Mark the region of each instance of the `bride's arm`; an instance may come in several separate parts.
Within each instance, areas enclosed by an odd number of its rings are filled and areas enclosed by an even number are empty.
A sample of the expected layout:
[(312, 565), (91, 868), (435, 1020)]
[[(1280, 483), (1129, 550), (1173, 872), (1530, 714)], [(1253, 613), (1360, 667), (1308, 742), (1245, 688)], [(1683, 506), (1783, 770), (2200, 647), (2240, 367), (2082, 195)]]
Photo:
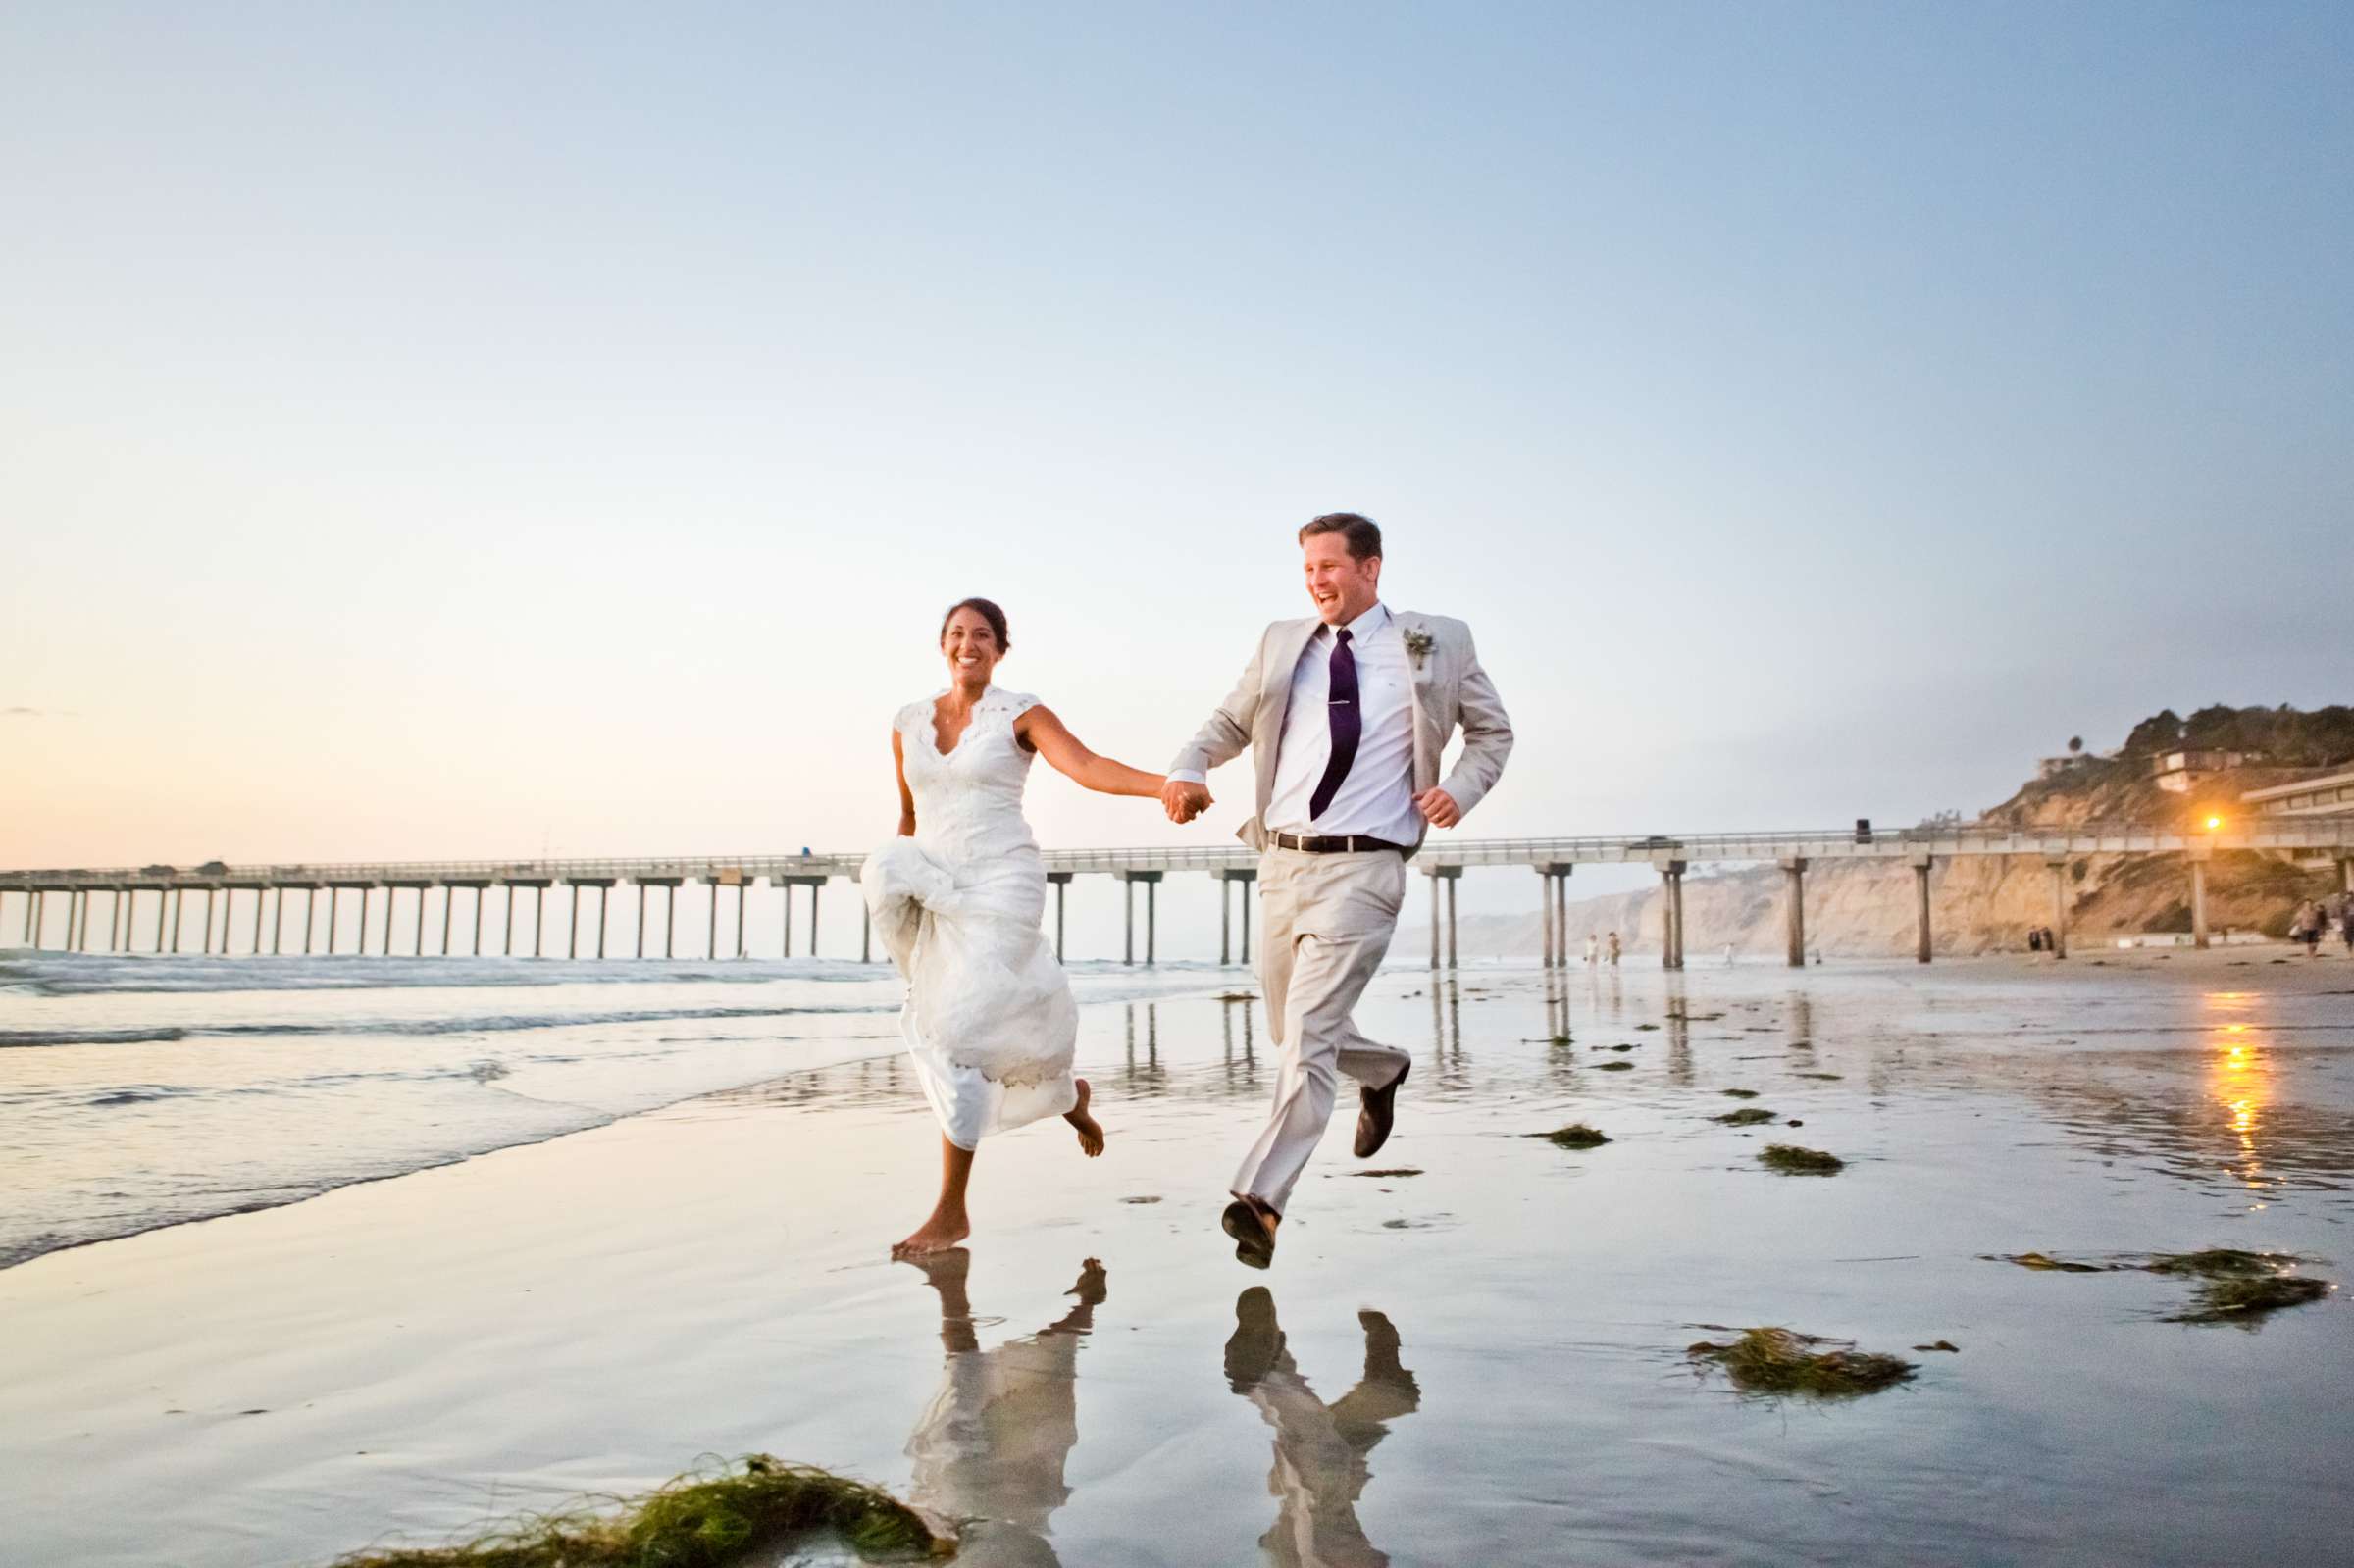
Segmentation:
[(1019, 739), (1059, 771), (1088, 789), (1109, 794), (1158, 797), (1165, 782), (1163, 775), (1147, 773), (1090, 751), (1050, 710), (1041, 705), (1034, 705), (1021, 714), (1014, 725)]
[(916, 831), (916, 818), (914, 802), (904, 777), (904, 758), (900, 733), (895, 727), (892, 744), (900, 803), (900, 812), (897, 835), (901, 836), (913, 836)]

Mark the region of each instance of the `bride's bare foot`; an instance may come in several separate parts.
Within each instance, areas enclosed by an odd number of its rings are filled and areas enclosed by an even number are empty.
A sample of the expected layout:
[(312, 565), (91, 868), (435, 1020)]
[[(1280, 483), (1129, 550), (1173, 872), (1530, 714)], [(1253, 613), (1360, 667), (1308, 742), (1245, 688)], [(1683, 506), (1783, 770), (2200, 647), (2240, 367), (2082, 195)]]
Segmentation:
[(1091, 1087), (1087, 1080), (1079, 1078), (1076, 1082), (1077, 1102), (1072, 1110), (1064, 1114), (1065, 1118), (1077, 1131), (1079, 1141), (1084, 1153), (1091, 1158), (1100, 1156), (1105, 1147), (1105, 1133), (1090, 1113)]
[(970, 1234), (969, 1220), (962, 1211), (947, 1214), (937, 1211), (919, 1229), (893, 1246), (891, 1256), (896, 1259), (907, 1259), (945, 1252), (966, 1239)]

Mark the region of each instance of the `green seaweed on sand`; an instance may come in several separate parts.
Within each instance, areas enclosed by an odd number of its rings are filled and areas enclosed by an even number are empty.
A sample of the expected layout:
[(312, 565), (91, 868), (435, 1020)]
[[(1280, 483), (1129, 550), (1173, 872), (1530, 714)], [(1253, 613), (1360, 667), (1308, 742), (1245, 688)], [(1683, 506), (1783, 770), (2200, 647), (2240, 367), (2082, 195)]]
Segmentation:
[(531, 1517), (455, 1546), (361, 1552), (338, 1559), (335, 1568), (717, 1568), (742, 1562), (761, 1547), (800, 1535), (831, 1532), (864, 1557), (948, 1556), (956, 1543), (941, 1536), (918, 1514), (881, 1490), (824, 1471), (754, 1454), (719, 1473), (684, 1475), (649, 1495), (625, 1501), (621, 1511), (604, 1515), (587, 1509)]
[(2207, 1280), (2199, 1289), (2192, 1308), (2170, 1316), (2164, 1321), (2188, 1324), (2236, 1323), (2253, 1329), (2258, 1319), (2270, 1312), (2318, 1300), (2328, 1294), (2332, 1288), (2328, 1281), (2310, 1276), (2273, 1274), (2255, 1277), (2233, 1276)]
[(1824, 1081), (1842, 1081), (1843, 1075), (1837, 1073), (1823, 1072), (1799, 1072), (1791, 1075), (1798, 1078)]
[(1770, 1123), (1776, 1120), (1777, 1113), (1765, 1108), (1744, 1106), (1728, 1113), (1709, 1118), (1714, 1122), (1734, 1127), (1750, 1126)]
[(1596, 1070), (1606, 1072), (1615, 1072), (1632, 1071), (1633, 1063), (1623, 1060), (1612, 1060), (1597, 1065)]
[(1543, 1138), (1561, 1148), (1572, 1149), (1586, 1149), (1612, 1141), (1598, 1130), (1584, 1123), (1575, 1123), (1548, 1132), (1525, 1136)]
[(1399, 1167), (1362, 1170), (1349, 1174), (1356, 1178), (1396, 1179), (1417, 1177), (1424, 1174), (1422, 1168)]
[(2143, 1272), (2200, 1281), (2191, 1306), (2161, 1321), (2194, 1324), (2231, 1323), (2252, 1329), (2270, 1312), (2322, 1299), (2335, 1288), (2328, 1281), (2287, 1271), (2310, 1260), (2293, 1253), (2262, 1253), (2233, 1248), (2209, 1248), (2190, 1252), (2150, 1254), (2143, 1261), (2095, 1264), (2052, 1257), (2038, 1251), (2004, 1256), (2000, 1259), (2035, 1270), (2072, 1273)]
[(1818, 1397), (1849, 1397), (1879, 1391), (1914, 1378), (1919, 1367), (1896, 1356), (1858, 1351), (1853, 1343), (1800, 1334), (1779, 1326), (1745, 1329), (1728, 1344), (1702, 1340), (1689, 1346), (1686, 1353), (1692, 1361), (1719, 1365), (1737, 1390), (1754, 1394), (1801, 1394)]
[(2143, 1267), (2154, 1273), (2201, 1280), (2192, 1306), (2164, 1320), (2181, 1323), (2232, 1323), (2251, 1328), (2267, 1313), (2311, 1302), (2328, 1295), (2332, 1288), (2327, 1280), (2285, 1272), (2309, 1260), (2292, 1253), (2261, 1253), (2232, 1248), (2209, 1248), (2186, 1253), (2153, 1255)]
[(1767, 1145), (1757, 1157), (1771, 1169), (1788, 1174), (1832, 1175), (1843, 1169), (1845, 1162), (1829, 1153), (1790, 1144), (1777, 1143)]
[(1755, 1098), (1759, 1096), (1759, 1091), (1742, 1088), (1727, 1088), (1720, 1091), (1723, 1096), (1746, 1100)]

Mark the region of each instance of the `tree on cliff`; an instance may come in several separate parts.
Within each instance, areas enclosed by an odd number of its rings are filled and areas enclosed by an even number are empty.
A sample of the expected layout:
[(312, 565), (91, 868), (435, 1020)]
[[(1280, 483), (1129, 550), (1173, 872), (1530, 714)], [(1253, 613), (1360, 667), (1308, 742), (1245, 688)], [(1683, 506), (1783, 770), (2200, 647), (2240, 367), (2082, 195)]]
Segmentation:
[(2265, 753), (2268, 761), (2277, 767), (2326, 767), (2354, 756), (2354, 709), (2334, 705), (2304, 713), (2290, 706), (2234, 708), (2216, 703), (2192, 713), (2185, 726), (2185, 742), (2196, 748)]
[(2179, 745), (2184, 733), (2183, 721), (2170, 707), (2134, 726), (2122, 747), (2121, 755), (2135, 757), (2147, 757)]

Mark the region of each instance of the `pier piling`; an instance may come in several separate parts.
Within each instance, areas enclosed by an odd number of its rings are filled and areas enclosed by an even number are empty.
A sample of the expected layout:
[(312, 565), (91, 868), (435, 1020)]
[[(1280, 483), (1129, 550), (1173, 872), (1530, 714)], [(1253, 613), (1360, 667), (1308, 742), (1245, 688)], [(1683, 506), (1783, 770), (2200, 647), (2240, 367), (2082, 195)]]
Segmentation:
[(2207, 864), (2212, 851), (2211, 846), (2193, 843), (2185, 852), (2190, 881), (2190, 907), (2194, 947), (2204, 949), (2210, 945), (2207, 910)]
[(1134, 888), (1140, 883), (1146, 887), (1146, 965), (1151, 966), (1156, 962), (1156, 888), (1164, 874), (1160, 871), (1121, 870), (1113, 873), (1124, 885), (1125, 937), (1123, 963), (1135, 963), (1135, 911)]
[(1804, 968), (1806, 963), (1804, 878), (1808, 863), (1804, 857), (1789, 857), (1779, 862), (1786, 875), (1785, 917), (1788, 967)]
[(1054, 892), (1054, 944), (1057, 963), (1065, 960), (1065, 895), (1074, 874), (1069, 872), (1047, 872), (1047, 878)]
[(1444, 968), (1457, 969), (1458, 960), (1457, 885), (1462, 873), (1462, 866), (1434, 863), (1426, 864), (1423, 870), (1431, 885), (1432, 933), (1430, 966), (1434, 971), (1441, 968), (1444, 953)]
[(1926, 964), (1932, 962), (1932, 942), (1930, 882), (1931, 858), (1925, 855), (1918, 855), (1911, 862), (1915, 880), (1917, 914), (1917, 962)]

